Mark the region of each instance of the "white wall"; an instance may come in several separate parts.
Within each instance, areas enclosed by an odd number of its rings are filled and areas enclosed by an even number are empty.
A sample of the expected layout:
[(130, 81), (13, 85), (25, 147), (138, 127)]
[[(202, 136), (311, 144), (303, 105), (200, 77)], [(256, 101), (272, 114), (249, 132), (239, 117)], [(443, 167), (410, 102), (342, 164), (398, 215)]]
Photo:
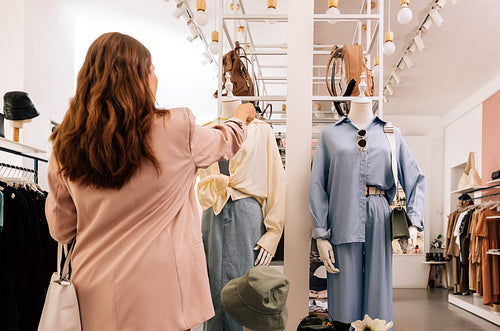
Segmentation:
[(95, 1), (75, 1), (74, 7), (78, 13), (75, 19), (75, 77), (82, 64), (89, 45), (102, 33), (115, 31), (128, 34), (137, 39), (150, 50), (159, 80), (157, 98), (158, 106), (167, 108), (183, 106), (189, 107), (195, 115), (199, 124), (207, 123), (217, 116), (217, 101), (212, 94), (217, 88), (216, 72), (213, 65), (201, 65), (201, 55), (204, 50), (201, 41), (197, 39), (191, 43), (186, 40), (187, 32), (184, 21), (175, 19), (171, 14), (173, 9), (171, 5), (161, 1), (109, 1), (103, 2)]
[[(50, 120), (61, 121), (67, 109), (69, 101), (74, 94), (75, 78), (89, 45), (96, 37), (105, 32), (117, 31), (129, 34), (140, 40), (151, 51), (159, 80), (157, 101), (160, 107), (188, 106), (193, 111), (200, 125), (211, 120), (217, 115), (216, 100), (211, 94), (217, 89), (216, 73), (210, 65), (203, 66), (200, 61), (203, 48), (199, 39), (190, 44), (186, 39), (187, 31), (183, 22), (172, 17), (172, 5), (159, 0), (130, 1), (108, 0), (104, 1), (92, 0), (1, 0), (0, 6), (0, 44), (3, 45), (0, 54), (0, 93), (2, 97), (5, 92), (16, 90), (27, 91), (41, 115), (25, 126), (21, 133), (20, 142), (49, 151)], [(32, 167), (32, 161), (0, 152), (0, 160), (4, 162)], [(46, 187), (45, 176), (46, 170), (42, 165), (40, 175), (42, 186)], [(12, 139), (12, 129), (5, 123), (6, 137)], [(3, 108), (3, 97), (0, 104)]]
[(476, 169), (481, 176), (482, 130), (482, 102), (454, 121), (449, 124), (445, 127), (445, 154), (444, 177), (444, 211), (443, 228), (445, 228), (447, 223), (447, 216), (450, 212), (452, 206), (458, 205), (457, 198), (457, 194), (450, 198), (450, 192), (457, 189), (456, 184), (452, 185), (450, 180), (451, 176), (451, 168), (466, 162), (469, 152), (476, 152)]
[[(427, 196), (425, 234), (425, 245), (424, 250), (429, 252), (429, 243), (439, 234), (443, 234), (442, 229), (443, 205), (443, 188), (444, 142), (443, 127), (440, 116), (396, 116), (386, 115), (384, 119), (390, 121), (396, 126), (400, 128), (403, 136), (407, 141), (409, 147), (420, 166), (422, 171), (426, 177), (427, 191)], [(420, 144), (418, 140), (412, 139), (409, 137), (426, 137), (431, 141), (428, 147), (424, 145), (424, 139)], [(430, 160), (426, 161), (427, 155), (430, 155)], [(428, 163), (429, 166), (423, 167), (424, 163)]]
[[(390, 121), (401, 130), (402, 134), (426, 179), (427, 192), (426, 201), (426, 211), (424, 221), (424, 251), (429, 251), (429, 246), (432, 239), (442, 232), (442, 220), (443, 202), (442, 198), (444, 153), (443, 152), (444, 145), (443, 128), (440, 117), (434, 116), (402, 116), (386, 115), (384, 119)], [(426, 265), (421, 262), (425, 259), (422, 255), (393, 255), (393, 288), (425, 288), (428, 269)]]

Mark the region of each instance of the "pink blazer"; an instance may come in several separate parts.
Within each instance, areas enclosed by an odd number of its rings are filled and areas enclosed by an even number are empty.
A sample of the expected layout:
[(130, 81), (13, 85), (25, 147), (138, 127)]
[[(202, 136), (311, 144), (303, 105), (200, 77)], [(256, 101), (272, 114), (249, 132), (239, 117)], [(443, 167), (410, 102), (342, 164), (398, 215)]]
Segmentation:
[(237, 152), (246, 137), (246, 127), (241, 121), (231, 120), (222, 125), (210, 129), (196, 125), (193, 114), (186, 108), (171, 109), (168, 115), (156, 119), (151, 129), (151, 142), (155, 155), (162, 167), (162, 173), (158, 176), (154, 167), (144, 162), (128, 183), (119, 190), (97, 189), (78, 185), (63, 178), (58, 173), (58, 165), (54, 158), (50, 158), (48, 174), (50, 192), (46, 205), (46, 214), (51, 234), (58, 242), (69, 243), (76, 235), (76, 244), (72, 261), (73, 271), (72, 276), (79, 300), (84, 331), (119, 330), (186, 330), (212, 317), (214, 313), (210, 293), (205, 257), (200, 227), (200, 217), (194, 191), (194, 181), (197, 168), (204, 168), (221, 159), (229, 159)]

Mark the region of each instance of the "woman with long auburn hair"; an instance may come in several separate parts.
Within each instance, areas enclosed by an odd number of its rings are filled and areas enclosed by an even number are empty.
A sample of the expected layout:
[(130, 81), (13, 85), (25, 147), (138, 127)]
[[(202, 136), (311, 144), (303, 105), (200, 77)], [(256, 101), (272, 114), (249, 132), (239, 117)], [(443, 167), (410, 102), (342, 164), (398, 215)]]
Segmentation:
[(48, 178), (50, 191), (46, 206), (46, 214), (51, 234), (58, 242), (67, 243), (76, 240), (72, 260), (72, 278), (79, 300), (83, 330), (186, 330), (212, 317), (214, 313), (210, 293), (197, 204), (193, 188), (197, 169), (206, 167), (219, 160), (231, 158), (238, 150), (246, 137), (246, 124), (255, 118), (255, 109), (249, 103), (239, 106), (233, 118), (214, 128), (196, 126), (194, 116), (187, 108), (163, 110), (155, 107), (157, 80), (149, 51), (140, 42), (129, 36), (114, 32), (101, 35), (91, 45), (78, 75), (76, 92), (62, 123), (52, 134), (53, 150), (49, 163)]

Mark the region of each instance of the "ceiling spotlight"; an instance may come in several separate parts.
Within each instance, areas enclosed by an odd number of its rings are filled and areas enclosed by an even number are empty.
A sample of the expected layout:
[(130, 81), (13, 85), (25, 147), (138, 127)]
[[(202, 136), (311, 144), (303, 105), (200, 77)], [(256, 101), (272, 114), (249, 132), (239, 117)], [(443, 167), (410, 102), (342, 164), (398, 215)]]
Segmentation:
[(415, 35), (413, 40), (415, 45), (419, 51), (421, 51), (425, 49), (425, 46), (423, 42), (421, 33), (420, 31)]
[(206, 51), (202, 53), (202, 57), (201, 61), (202, 65), (205, 65), (210, 63), (214, 61), (213, 60), (209, 53)]
[(414, 65), (408, 53), (405, 53), (403, 56), (403, 61), (408, 69), (413, 67)]
[(395, 53), (396, 49), (396, 47), (393, 41), (394, 37), (394, 33), (391, 31), (387, 31), (385, 34), (385, 42), (383, 46), (383, 51), (384, 55), (391, 55)]
[(392, 87), (388, 84), (387, 84), (385, 88), (389, 94), (390, 95), (392, 96), (394, 92), (393, 91)]
[(429, 14), (432, 19), (433, 23), (434, 23), (438, 26), (440, 26), (443, 24), (444, 20), (440, 14), (439, 13), (436, 6), (435, 6), (430, 10)]
[(443, 8), (446, 5), (447, 1), (448, 0), (438, 0), (436, 3), (436, 4), (439, 8)]
[(187, 26), (186, 26), (189, 33), (189, 34), (187, 37), (188, 41), (192, 42), (193, 40), (197, 38), (199, 34), (198, 27), (194, 24), (192, 20), (191, 20), (187, 22)]
[(428, 17), (427, 18), (422, 26), (422, 28), (424, 31), (428, 31), (432, 25), (433, 23), (433, 22), (430, 18), (430, 16)]
[[(340, 12), (337, 7), (338, 7), (338, 0), (328, 0), (328, 8), (326, 12), (326, 15), (331, 16), (336, 16), (340, 15)], [(337, 22), (337, 20), (328, 20), (328, 23), (331, 24), (336, 24)]]
[(197, 0), (196, 3), (197, 10), (194, 16), (195, 20), (198, 25), (203, 26), (207, 24), (208, 22), (208, 16), (206, 12), (206, 1), (204, 0)]
[(454, 5), (456, 5), (458, 1), (459, 0), (450, 0), (450, 2)]
[(400, 0), (401, 8), (398, 13), (397, 16), (399, 23), (404, 25), (409, 23), (411, 20), (413, 16), (412, 10), (409, 7), (409, 0)]
[(392, 74), (392, 79), (396, 85), (399, 85), (401, 83), (401, 79), (399, 75), (396, 75), (398, 74), (394, 71)]
[(187, 8), (186, 2), (182, 1), (177, 4), (176, 8), (172, 14), (176, 19), (177, 19), (186, 12)]
[(209, 46), (209, 48), (213, 55), (214, 54), (219, 54), (220, 50), (219, 35), (218, 31), (213, 31), (211, 35), (212, 41)]
[(413, 42), (408, 49), (409, 53), (414, 53), (417, 48), (414, 42)]
[[(277, 13), (276, 6), (277, 8), (277, 0), (268, 0), (267, 3), (267, 7), (266, 14), (269, 15), (276, 15)], [(272, 24), (276, 23), (276, 20), (271, 19), (267, 19), (266, 22), (270, 24)]]

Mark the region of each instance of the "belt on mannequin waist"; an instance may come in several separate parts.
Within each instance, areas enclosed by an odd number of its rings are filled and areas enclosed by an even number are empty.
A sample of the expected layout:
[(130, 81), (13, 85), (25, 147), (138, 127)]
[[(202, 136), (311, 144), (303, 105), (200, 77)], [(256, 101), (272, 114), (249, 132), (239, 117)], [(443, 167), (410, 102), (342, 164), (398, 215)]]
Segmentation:
[(366, 189), (366, 196), (373, 195), (386, 195), (386, 192), (383, 190), (377, 187), (373, 186), (367, 186)]

